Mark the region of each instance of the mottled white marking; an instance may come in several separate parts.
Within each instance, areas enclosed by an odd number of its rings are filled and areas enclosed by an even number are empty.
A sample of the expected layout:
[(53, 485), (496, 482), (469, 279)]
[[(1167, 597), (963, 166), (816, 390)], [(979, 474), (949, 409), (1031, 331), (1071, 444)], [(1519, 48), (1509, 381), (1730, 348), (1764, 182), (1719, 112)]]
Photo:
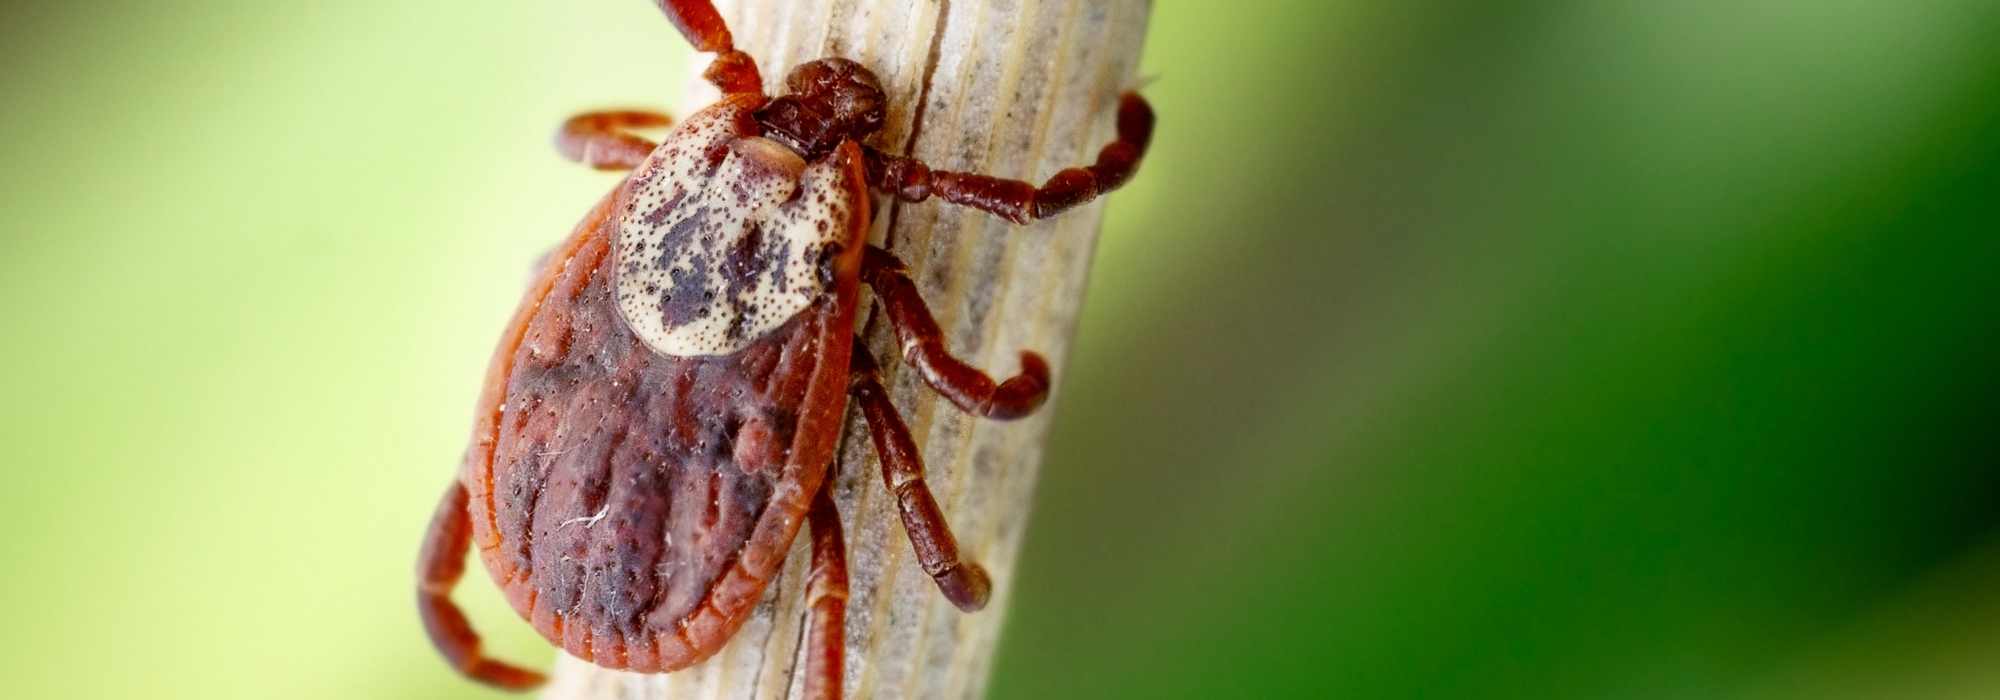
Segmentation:
[(791, 149), (768, 139), (738, 135), (745, 118), (741, 106), (725, 102), (695, 115), (674, 130), (638, 170), (618, 222), (615, 244), (616, 302), (633, 333), (655, 351), (674, 356), (726, 355), (740, 350), (807, 308), (824, 290), (817, 267), (830, 245), (844, 241), (850, 203), (831, 159), (809, 166)]

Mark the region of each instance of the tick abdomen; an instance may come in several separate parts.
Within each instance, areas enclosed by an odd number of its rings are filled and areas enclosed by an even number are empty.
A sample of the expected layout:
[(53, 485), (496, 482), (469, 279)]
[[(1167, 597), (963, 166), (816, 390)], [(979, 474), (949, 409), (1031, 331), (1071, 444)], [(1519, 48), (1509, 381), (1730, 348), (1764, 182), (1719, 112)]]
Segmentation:
[(678, 668), (704, 657), (726, 640), (773, 572), (829, 462), (844, 399), (853, 280), (831, 280), (800, 309), (729, 354), (673, 358), (648, 345), (621, 317), (614, 243), (620, 224), (616, 206), (573, 240), (567, 257), (554, 263), (547, 293), (533, 303), (511, 362), (493, 436), (490, 469), (469, 463), (472, 497), (475, 540), (516, 610), (570, 653), (603, 665), (653, 671)]

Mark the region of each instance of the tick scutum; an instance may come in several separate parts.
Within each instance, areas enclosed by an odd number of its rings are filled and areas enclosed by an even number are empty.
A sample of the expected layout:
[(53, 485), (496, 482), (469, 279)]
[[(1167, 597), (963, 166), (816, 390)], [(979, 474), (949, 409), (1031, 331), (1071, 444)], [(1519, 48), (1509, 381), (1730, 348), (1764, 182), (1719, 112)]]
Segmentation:
[[(574, 655), (641, 669), (678, 667), (698, 650), (658, 644), (660, 638), (684, 639), (683, 621), (701, 617), (763, 519), (799, 523), (804, 503), (776, 501), (780, 480), (817, 476), (800, 463), (785, 469), (744, 469), (735, 462), (735, 434), (750, 419), (762, 426), (763, 440), (829, 456), (831, 445), (798, 445), (797, 415), (823, 372), (845, 375), (845, 367), (824, 367), (823, 337), (839, 328), (830, 297), (735, 354), (663, 362), (617, 318), (607, 226), (601, 226), (582, 242), (538, 304), (513, 363), (505, 394), (525, 414), (501, 423), (489, 476), (509, 496), (493, 501), (500, 540), (520, 545), (503, 557), (501, 582), (518, 611)], [(560, 335), (569, 339), (559, 346), (535, 341)], [(475, 523), (481, 522), (481, 501), (474, 499)]]

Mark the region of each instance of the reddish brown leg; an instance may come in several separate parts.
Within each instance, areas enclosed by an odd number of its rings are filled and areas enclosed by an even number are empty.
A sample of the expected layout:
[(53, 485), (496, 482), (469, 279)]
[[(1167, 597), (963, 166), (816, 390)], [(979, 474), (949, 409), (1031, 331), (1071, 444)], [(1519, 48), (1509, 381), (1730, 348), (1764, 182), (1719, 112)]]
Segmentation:
[(923, 462), (914, 440), (882, 387), (872, 355), (857, 342), (852, 356), (850, 390), (862, 407), (881, 464), (885, 485), (896, 499), (898, 510), (921, 567), (932, 577), (946, 598), (966, 613), (979, 610), (986, 604), (992, 587), (987, 573), (979, 565), (961, 559), (955, 538), (925, 480)]
[(734, 47), (731, 32), (710, 0), (656, 0), (662, 10), (697, 51), (714, 53), (718, 56), (705, 71), (704, 76), (726, 94), (743, 93), (762, 93), (762, 83), (754, 59)]
[(842, 696), (844, 649), (844, 613), (849, 590), (843, 535), (838, 513), (830, 494), (832, 478), (830, 473), (810, 507), (808, 516), (812, 540), (811, 569), (807, 583), (807, 606), (811, 616), (805, 644), (807, 648), (805, 697), (809, 700), (838, 700)]
[(984, 175), (933, 170), (918, 160), (887, 154), (871, 148), (866, 149), (870, 184), (905, 201), (920, 202), (934, 195), (947, 202), (983, 210), (1018, 223), (1049, 217), (1087, 202), (1124, 184), (1132, 176), (1150, 141), (1155, 117), (1148, 103), (1135, 92), (1127, 92), (1121, 99), (1117, 121), (1117, 138), (1101, 150), (1094, 165), (1069, 168), (1056, 174), (1038, 188), (1027, 182)]
[(1018, 418), (1032, 412), (1045, 400), (1049, 386), (1049, 367), (1041, 356), (1030, 351), (1021, 354), (1022, 372), (998, 384), (983, 372), (955, 358), (944, 345), (942, 333), (900, 260), (885, 250), (870, 245), (864, 254), (862, 275), (881, 301), (898, 338), (905, 361), (916, 370), (932, 388), (968, 413), (1002, 420)]
[(555, 139), (557, 149), (563, 157), (600, 170), (627, 170), (637, 167), (657, 145), (624, 129), (668, 126), (673, 121), (667, 115), (648, 111), (604, 111), (580, 114), (570, 118), (560, 126)]
[(506, 690), (526, 690), (540, 685), (544, 679), (542, 674), (482, 657), (480, 639), (461, 610), (448, 597), (464, 571), (471, 533), (467, 509), (468, 493), (462, 485), (454, 481), (439, 503), (423, 545), (418, 566), (417, 603), (421, 618), (433, 643), (449, 663), (474, 680)]

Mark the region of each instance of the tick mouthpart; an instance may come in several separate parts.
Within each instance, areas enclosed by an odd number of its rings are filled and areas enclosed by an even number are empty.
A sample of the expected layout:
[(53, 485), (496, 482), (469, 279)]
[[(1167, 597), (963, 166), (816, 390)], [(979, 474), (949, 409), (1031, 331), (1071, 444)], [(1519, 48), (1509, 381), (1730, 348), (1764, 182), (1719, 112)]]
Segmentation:
[(812, 159), (823, 156), (844, 140), (862, 140), (882, 127), (885, 117), (885, 96), (876, 77), (859, 64), (847, 59), (825, 58), (802, 64), (789, 73), (786, 80), (787, 94), (772, 100), (757, 112), (757, 119), (770, 136), (786, 143)]

